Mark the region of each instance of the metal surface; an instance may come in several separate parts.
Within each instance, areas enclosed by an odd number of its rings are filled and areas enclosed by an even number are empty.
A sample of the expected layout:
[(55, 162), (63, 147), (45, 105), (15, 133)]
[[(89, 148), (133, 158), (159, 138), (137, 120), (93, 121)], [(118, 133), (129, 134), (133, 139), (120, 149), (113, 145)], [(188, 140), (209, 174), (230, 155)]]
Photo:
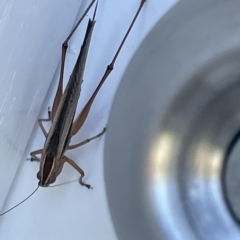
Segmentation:
[[(172, 240), (190, 239), (203, 240), (210, 240), (240, 239), (240, 230), (229, 210), (238, 208), (227, 204), (226, 199), (234, 199), (234, 191), (229, 186), (234, 182), (231, 165), (224, 162), (226, 151), (234, 136), (240, 127), (240, 17), (240, 0), (225, 0), (182, 0), (158, 22), (143, 42), (130, 63), (119, 86), (111, 111), (105, 145), (105, 181), (110, 211), (118, 238), (122, 240), (153, 240), (157, 239)], [(229, 159), (235, 159), (236, 163), (234, 168), (239, 169), (240, 161), (233, 154)], [(229, 167), (223, 178), (223, 167)]]

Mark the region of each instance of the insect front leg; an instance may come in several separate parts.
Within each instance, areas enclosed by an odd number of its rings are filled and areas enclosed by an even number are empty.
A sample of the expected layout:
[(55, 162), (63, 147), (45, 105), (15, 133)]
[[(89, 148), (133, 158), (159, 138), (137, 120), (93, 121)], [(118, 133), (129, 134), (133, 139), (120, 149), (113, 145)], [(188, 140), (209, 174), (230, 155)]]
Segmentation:
[(35, 155), (42, 154), (43, 149), (39, 149), (39, 150), (34, 151), (30, 153), (31, 156), (30, 161), (38, 161), (39, 163), (40, 159), (40, 158)]
[(80, 175), (79, 183), (83, 186), (87, 187), (88, 189), (92, 189), (91, 185), (89, 184), (87, 184), (83, 182), (83, 178), (85, 175), (84, 171), (71, 159), (64, 155), (63, 158), (66, 162), (67, 162), (75, 169), (79, 172), (81, 176)]

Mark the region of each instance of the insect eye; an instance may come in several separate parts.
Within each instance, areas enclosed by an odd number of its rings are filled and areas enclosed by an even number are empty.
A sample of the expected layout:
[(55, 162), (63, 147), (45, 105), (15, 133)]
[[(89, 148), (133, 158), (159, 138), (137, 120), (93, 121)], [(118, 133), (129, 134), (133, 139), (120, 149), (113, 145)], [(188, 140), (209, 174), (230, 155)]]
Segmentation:
[(37, 177), (39, 181), (41, 177), (40, 170), (37, 174)]
[(49, 184), (51, 184), (55, 182), (56, 180), (56, 178), (52, 178), (49, 180)]

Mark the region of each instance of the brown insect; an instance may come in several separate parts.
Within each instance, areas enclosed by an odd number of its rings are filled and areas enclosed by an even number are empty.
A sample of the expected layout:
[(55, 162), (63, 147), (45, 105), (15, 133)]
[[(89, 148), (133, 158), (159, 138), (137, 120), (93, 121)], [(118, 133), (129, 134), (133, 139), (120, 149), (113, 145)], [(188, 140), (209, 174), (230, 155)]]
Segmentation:
[[(62, 52), (60, 76), (57, 89), (52, 107), (52, 111), (48, 111), (48, 119), (39, 119), (38, 122), (41, 129), (46, 138), (44, 148), (31, 152), (31, 161), (40, 161), (40, 169), (36, 176), (39, 180), (37, 189), (29, 196), (17, 205), (0, 215), (1, 216), (19, 205), (33, 195), (39, 187), (46, 187), (55, 182), (57, 177), (61, 172), (65, 161), (73, 167), (80, 173), (80, 177), (79, 181), (81, 185), (91, 189), (91, 186), (83, 181), (83, 178), (85, 174), (81, 167), (68, 157), (64, 155), (66, 150), (69, 150), (77, 148), (101, 136), (105, 133), (106, 129), (104, 128), (101, 132), (96, 135), (77, 144), (71, 145), (70, 143), (71, 139), (81, 128), (85, 122), (95, 98), (97, 95), (103, 84), (113, 69), (116, 60), (146, 0), (141, 0), (139, 7), (124, 37), (111, 62), (108, 66), (97, 87), (80, 113), (74, 121), (77, 106), (80, 95), (83, 76), (92, 34), (96, 22), (95, 20), (97, 9), (97, 3), (96, 5), (93, 18), (89, 20), (84, 39), (80, 52), (64, 92), (63, 91), (63, 82), (64, 68), (66, 56), (66, 52), (68, 47), (68, 42), (96, 0), (92, 0), (88, 7), (84, 13), (62, 45)], [(49, 132), (44, 129), (43, 122), (51, 121), (52, 123)], [(36, 156), (40, 154), (41, 158)]]

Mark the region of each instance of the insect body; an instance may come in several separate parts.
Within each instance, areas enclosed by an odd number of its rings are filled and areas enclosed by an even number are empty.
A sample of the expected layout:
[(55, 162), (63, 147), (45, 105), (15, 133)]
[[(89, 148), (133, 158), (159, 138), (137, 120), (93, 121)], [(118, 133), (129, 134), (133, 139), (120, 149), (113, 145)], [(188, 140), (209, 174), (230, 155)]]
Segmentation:
[[(91, 38), (95, 22), (96, 6), (93, 20), (89, 20), (84, 40), (77, 60), (67, 85), (63, 94), (62, 93), (61, 86), (58, 86), (58, 90), (56, 94), (53, 107), (53, 111), (49, 113), (49, 119), (40, 119), (39, 122), (44, 134), (46, 137), (44, 148), (31, 153), (32, 159), (38, 159), (36, 154), (41, 154), (40, 165), (40, 169), (37, 175), (39, 181), (39, 185), (44, 187), (54, 182), (61, 171), (65, 162), (67, 162), (80, 172), (81, 176), (80, 180), (80, 184), (89, 188), (90, 188), (90, 185), (86, 184), (82, 181), (84, 174), (83, 170), (69, 158), (63, 155), (69, 147), (74, 148), (84, 144), (84, 142), (74, 146), (69, 146), (71, 138), (81, 128), (75, 125), (79, 125), (79, 121), (85, 121), (86, 118), (84, 112), (82, 112), (76, 122), (73, 122), (80, 93), (84, 70)], [(52, 121), (52, 124), (48, 134), (42, 125), (42, 121)], [(63, 76), (60, 76), (59, 85), (62, 85), (62, 80)], [(94, 137), (95, 138), (103, 134), (105, 130), (105, 128), (101, 133)], [(63, 46), (66, 50), (66, 41)], [(92, 138), (87, 141), (93, 140)], [(65, 61), (65, 55), (63, 60)]]
[[(95, 19), (97, 8), (97, 3), (96, 5), (93, 17), (94, 18), (89, 20), (83, 43), (75, 65), (64, 92), (63, 91), (63, 80), (65, 59), (69, 40), (85, 16), (96, 0), (91, 0), (91, 2), (81, 18), (71, 32), (65, 41), (62, 46), (62, 54), (60, 76), (57, 89), (52, 108), (52, 112), (48, 111), (48, 119), (38, 119), (39, 125), (43, 133), (46, 138), (45, 143), (43, 148), (30, 153), (32, 161), (40, 161), (40, 168), (37, 177), (39, 180), (38, 187), (46, 187), (55, 182), (58, 175), (61, 173), (64, 163), (67, 162), (79, 172), (81, 176), (79, 181), (81, 185), (91, 189), (91, 186), (83, 182), (84, 172), (72, 159), (64, 155), (65, 151), (77, 148), (103, 135), (106, 130), (105, 128), (98, 134), (77, 144), (71, 145), (70, 144), (71, 137), (75, 135), (82, 127), (87, 117), (95, 98), (97, 95), (103, 84), (113, 69), (116, 60), (144, 4), (147, 0), (141, 0), (139, 7), (124, 37), (111, 62), (107, 67), (97, 87), (88, 101), (80, 113), (74, 121), (77, 105), (81, 90), (81, 86), (83, 79), (84, 70), (93, 30), (95, 23)], [(47, 120), (52, 122), (49, 132), (46, 131), (43, 125)], [(38, 188), (32, 193), (32, 194), (20, 203), (0, 215), (1, 216), (15, 208), (30, 197)], [(40, 154), (41, 158), (36, 156)]]
[[(40, 165), (40, 169), (37, 175), (39, 182), (39, 186), (47, 186), (55, 181), (62, 169), (65, 162), (67, 162), (79, 172), (81, 176), (79, 183), (88, 188), (92, 186), (83, 182), (84, 172), (73, 160), (63, 154), (67, 150), (76, 148), (102, 135), (106, 131), (105, 127), (102, 132), (93, 137), (75, 145), (69, 145), (71, 137), (77, 133), (85, 122), (93, 102), (98, 92), (112, 70), (115, 62), (120, 51), (137, 17), (145, 1), (146, 0), (142, 0), (137, 12), (112, 61), (108, 66), (98, 86), (83, 109), (74, 122), (73, 121), (80, 93), (82, 80), (93, 28), (94, 28), (97, 5), (96, 6), (93, 19), (89, 21), (85, 36), (80, 53), (63, 95), (62, 93), (63, 77), (65, 57), (66, 55), (67, 42), (77, 27), (80, 22), (80, 20), (63, 45), (62, 63), (59, 83), (53, 106), (52, 113), (49, 113), (49, 119), (40, 119), (39, 122), (41, 128), (46, 138), (44, 148), (31, 153), (32, 159), (38, 159), (35, 154), (41, 154)], [(52, 125), (48, 134), (42, 125), (42, 121), (49, 121), (52, 120)], [(84, 14), (82, 19), (95, 1), (93, 0)]]

